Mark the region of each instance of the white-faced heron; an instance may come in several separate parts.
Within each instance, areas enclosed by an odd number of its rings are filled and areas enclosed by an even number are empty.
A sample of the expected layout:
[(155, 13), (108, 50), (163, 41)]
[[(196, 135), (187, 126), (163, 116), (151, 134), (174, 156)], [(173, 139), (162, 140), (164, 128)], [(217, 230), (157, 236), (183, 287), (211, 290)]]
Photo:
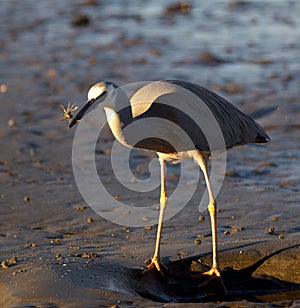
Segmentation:
[[(184, 104), (175, 109), (176, 105), (159, 104), (154, 100), (149, 99), (157, 96), (154, 89), (159, 89), (160, 93), (171, 93), (170, 88), (175, 87), (189, 92), (201, 102), (203, 112), (208, 108), (221, 132), (223, 137), (224, 150), (235, 146), (250, 143), (265, 143), (270, 140), (263, 128), (250, 117), (246, 115), (223, 98), (215, 93), (199, 85), (177, 80), (168, 80), (153, 83), (156, 87), (147, 86), (137, 89), (129, 99), (124, 99), (123, 108), (117, 108), (109, 97), (109, 93), (115, 92), (118, 88), (113, 82), (100, 82), (91, 87), (88, 93), (88, 101), (71, 121), (69, 128), (78, 122), (89, 108), (97, 103), (102, 103), (110, 127), (116, 139), (128, 147), (141, 149), (158, 153), (161, 169), (161, 182), (160, 209), (155, 250), (149, 268), (155, 268), (160, 272), (162, 264), (160, 260), (160, 241), (165, 209), (167, 203), (166, 180), (166, 161), (185, 158), (193, 158), (199, 165), (204, 175), (208, 191), (209, 199), (208, 209), (211, 221), (213, 257), (211, 270), (205, 274), (220, 276), (217, 257), (216, 203), (207, 170), (207, 159), (212, 151), (203, 130), (187, 115), (180, 109), (188, 107), (193, 111), (198, 112), (189, 98), (184, 100)], [(151, 139), (147, 133), (145, 140), (131, 141), (123, 132), (124, 127), (141, 118), (158, 118), (167, 120), (174, 123), (184, 130), (193, 143), (193, 148), (183, 141), (181, 145), (174, 147), (170, 141), (166, 142), (160, 138), (156, 138), (157, 134), (153, 134)], [(160, 125), (146, 128), (141, 126), (141, 130), (150, 129), (159, 133)], [(210, 134), (214, 137), (214, 129), (210, 130)], [(208, 121), (206, 125), (210, 125), (212, 121)], [(174, 91), (176, 100), (176, 93), (181, 93)], [(172, 137), (174, 140), (174, 132), (169, 133), (173, 133)]]

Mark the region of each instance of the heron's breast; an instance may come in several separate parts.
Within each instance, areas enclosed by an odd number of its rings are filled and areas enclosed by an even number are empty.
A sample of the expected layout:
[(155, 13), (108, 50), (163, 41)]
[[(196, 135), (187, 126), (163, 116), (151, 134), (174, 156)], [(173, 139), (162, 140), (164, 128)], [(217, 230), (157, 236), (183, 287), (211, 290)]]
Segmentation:
[(195, 145), (189, 135), (178, 124), (166, 119), (155, 117), (131, 118), (125, 117), (124, 122), (119, 114), (114, 111), (113, 109), (105, 107), (106, 116), (111, 130), (117, 140), (124, 145), (133, 148), (137, 148), (157, 152), (169, 154), (170, 153), (176, 153), (195, 149)]

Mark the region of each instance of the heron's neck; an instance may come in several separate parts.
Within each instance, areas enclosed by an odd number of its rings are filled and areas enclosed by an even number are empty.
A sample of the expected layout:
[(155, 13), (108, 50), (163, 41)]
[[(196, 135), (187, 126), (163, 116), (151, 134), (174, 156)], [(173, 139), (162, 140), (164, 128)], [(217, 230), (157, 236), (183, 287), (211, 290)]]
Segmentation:
[(127, 105), (124, 108), (117, 112), (119, 116), (119, 118), (122, 123), (123, 128), (132, 123), (133, 118), (132, 117), (131, 107)]
[(126, 121), (128, 121), (128, 118), (127, 111), (122, 110), (118, 113), (113, 109), (109, 107), (104, 107), (105, 112), (108, 123), (111, 130), (116, 139), (121, 143), (126, 146), (131, 146), (126, 142), (123, 130), (129, 123), (125, 123), (122, 121), (122, 117)]
[(127, 96), (123, 91), (118, 88), (117, 94), (113, 100), (113, 104), (111, 105), (114, 112), (118, 114), (120, 122), (122, 122), (122, 124), (123, 128), (130, 124), (132, 121), (132, 113), (131, 109), (130, 102)]

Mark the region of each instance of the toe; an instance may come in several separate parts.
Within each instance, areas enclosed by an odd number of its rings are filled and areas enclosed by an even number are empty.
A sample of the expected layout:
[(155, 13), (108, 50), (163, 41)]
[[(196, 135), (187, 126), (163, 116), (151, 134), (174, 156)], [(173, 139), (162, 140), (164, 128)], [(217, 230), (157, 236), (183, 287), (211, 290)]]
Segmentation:
[(147, 269), (156, 269), (157, 271), (161, 271), (161, 261), (160, 263), (159, 259), (155, 258), (152, 258), (150, 263), (147, 267), (149, 268)]
[(214, 276), (221, 277), (221, 275), (218, 269), (212, 268), (210, 270), (203, 273), (201, 274), (205, 275)]

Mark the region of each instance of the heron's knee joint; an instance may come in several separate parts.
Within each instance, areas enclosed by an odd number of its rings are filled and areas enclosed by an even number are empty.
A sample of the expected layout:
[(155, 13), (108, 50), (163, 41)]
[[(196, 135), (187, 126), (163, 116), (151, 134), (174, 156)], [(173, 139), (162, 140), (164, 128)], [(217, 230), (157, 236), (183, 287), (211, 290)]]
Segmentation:
[(162, 195), (160, 198), (160, 204), (165, 205), (167, 204), (168, 197), (166, 195)]
[(216, 202), (217, 201), (214, 200), (210, 201), (210, 202), (208, 206), (208, 210), (210, 213), (211, 214), (215, 215), (217, 210), (216, 209)]

